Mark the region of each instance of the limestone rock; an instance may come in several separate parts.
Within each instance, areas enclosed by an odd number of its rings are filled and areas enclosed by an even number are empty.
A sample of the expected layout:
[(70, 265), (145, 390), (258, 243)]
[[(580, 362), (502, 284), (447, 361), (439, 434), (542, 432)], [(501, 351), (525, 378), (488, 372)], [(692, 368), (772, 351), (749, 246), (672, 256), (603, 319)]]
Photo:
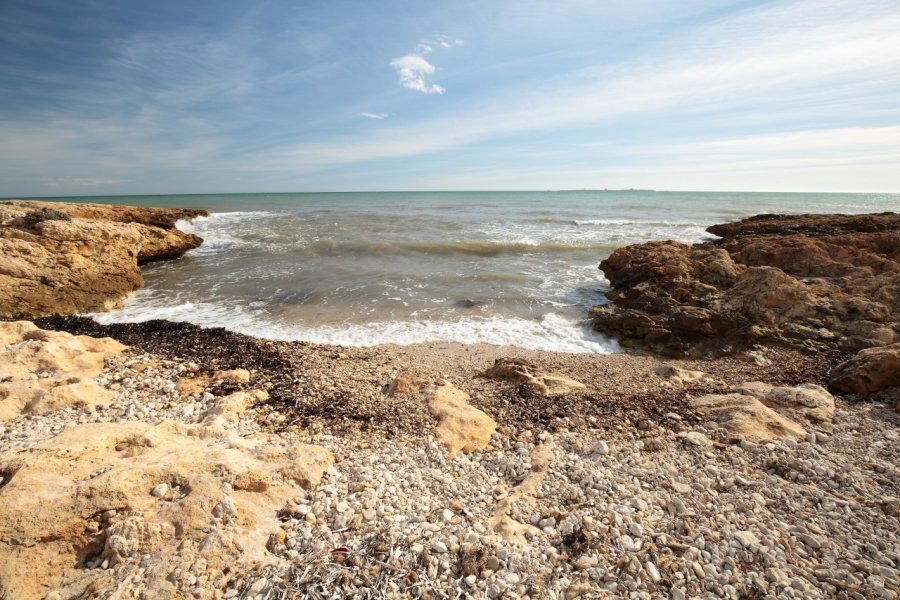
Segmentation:
[(175, 220), (206, 214), (200, 211), (27, 201), (7, 201), (0, 204), (0, 297), (0, 316), (23, 318), (104, 310), (114, 307), (143, 283), (138, 265), (145, 262), (174, 258), (201, 244), (201, 238), (174, 229)]
[(174, 590), (172, 575), (176, 567), (202, 564), (210, 579), (268, 560), (265, 547), (269, 532), (280, 529), (276, 511), (296, 493), (295, 481), (285, 475), (296, 474), (312, 487), (334, 460), (329, 451), (314, 446), (289, 447), (250, 439), (238, 445), (232, 438), (195, 435), (204, 425), (189, 426), (168, 422), (156, 426), (138, 422), (81, 425), (65, 428), (59, 435), (26, 450), (0, 452), (0, 471), (5, 475), (0, 516), (0, 588), (12, 598), (43, 598), (49, 588), (66, 590), (66, 597), (92, 597), (104, 584), (103, 571), (84, 568), (89, 562), (107, 560), (112, 566), (135, 557), (152, 556), (140, 586), (147, 590)]
[(820, 386), (808, 383), (793, 387), (779, 387), (759, 382), (746, 382), (735, 388), (736, 392), (755, 397), (767, 406), (779, 412), (795, 418), (804, 419), (817, 423), (832, 421), (835, 409), (834, 397), (826, 390)]
[(669, 386), (681, 386), (686, 384), (715, 383), (716, 379), (701, 371), (689, 370), (671, 365), (661, 365), (653, 370), (655, 374), (665, 379), (664, 385)]
[(101, 374), (105, 360), (122, 352), (126, 347), (110, 338), (94, 338), (86, 336), (73, 336), (67, 333), (40, 330), (31, 323), (27, 322), (0, 322), (0, 341), (4, 342), (0, 349), (0, 422), (25, 414), (42, 414), (68, 407), (104, 405), (112, 401), (113, 393), (100, 387), (91, 380)]
[(900, 386), (900, 343), (883, 347), (867, 349), (859, 352), (856, 356), (834, 368), (830, 374), (829, 386), (838, 391), (863, 395), (870, 395), (895, 386)]
[(586, 388), (584, 384), (560, 375), (543, 371), (528, 361), (521, 359), (501, 358), (495, 360), (495, 364), (484, 373), (484, 377), (506, 380), (519, 384), (523, 384), (529, 387), (536, 393), (547, 395), (561, 395)]
[(245, 369), (242, 369), (234, 369), (222, 371), (218, 371), (213, 374), (212, 379), (213, 383), (224, 382), (236, 384), (249, 383), (251, 378), (250, 372)]
[(469, 395), (450, 384), (431, 387), (427, 394), (428, 409), (438, 420), (436, 432), (438, 438), (452, 455), (460, 451), (469, 452), (484, 449), (489, 443), (492, 435), (496, 429), (496, 422), (486, 414), (469, 404)]
[(715, 422), (723, 429), (730, 441), (741, 441), (745, 440), (758, 443), (776, 439), (802, 439), (807, 433), (801, 426), (768, 407), (751, 395), (734, 393), (723, 395), (705, 395), (691, 401), (691, 407), (702, 415)]

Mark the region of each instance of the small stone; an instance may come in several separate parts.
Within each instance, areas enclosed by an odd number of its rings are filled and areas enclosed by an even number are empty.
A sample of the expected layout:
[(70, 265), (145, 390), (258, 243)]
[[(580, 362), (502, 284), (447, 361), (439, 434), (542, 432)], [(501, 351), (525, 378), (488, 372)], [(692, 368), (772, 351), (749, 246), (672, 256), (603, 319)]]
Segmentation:
[(492, 571), (498, 571), (500, 568), (500, 560), (495, 556), (491, 556), (486, 559), (485, 564), (485, 568)]
[(686, 593), (682, 588), (673, 587), (671, 590), (671, 600), (686, 600)]
[(608, 443), (605, 441), (598, 441), (590, 450), (591, 454), (596, 455), (610, 455), (610, 449)]
[(693, 562), (691, 567), (696, 576), (701, 579), (705, 579), (706, 575), (705, 571), (702, 565), (698, 562)]
[(647, 561), (645, 564), (645, 568), (649, 577), (653, 583), (657, 583), (661, 580), (661, 576), (656, 566), (653, 562)]
[(468, 575), (468, 576), (464, 578), (465, 583), (470, 587), (474, 587), (477, 583), (477, 577), (474, 575)]
[(699, 447), (705, 447), (709, 444), (709, 440), (707, 436), (699, 432), (690, 431), (692, 432), (688, 432), (679, 434), (679, 436), (687, 443)]
[(501, 593), (500, 587), (495, 584), (491, 584), (486, 588), (485, 593), (487, 597), (492, 599), (498, 597)]
[(690, 492), (693, 488), (688, 484), (684, 483), (673, 480), (671, 483), (672, 487), (676, 492), (684, 494)]
[(448, 551), (448, 547), (445, 542), (436, 539), (432, 541), (431, 547), (434, 552), (438, 553), (445, 553)]
[(748, 531), (739, 531), (734, 534), (735, 539), (739, 544), (745, 548), (750, 548), (754, 543), (759, 542), (757, 538), (752, 532)]
[(157, 498), (161, 498), (165, 497), (168, 492), (169, 488), (168, 484), (164, 483), (160, 483), (151, 490), (151, 495)]
[(642, 542), (639, 540), (634, 540), (631, 536), (627, 535), (623, 535), (618, 538), (618, 543), (621, 548), (625, 551), (631, 552), (635, 552), (639, 550), (642, 546)]
[(629, 524), (628, 529), (630, 534), (636, 537), (641, 537), (643, 534), (643, 529), (641, 525), (633, 522)]

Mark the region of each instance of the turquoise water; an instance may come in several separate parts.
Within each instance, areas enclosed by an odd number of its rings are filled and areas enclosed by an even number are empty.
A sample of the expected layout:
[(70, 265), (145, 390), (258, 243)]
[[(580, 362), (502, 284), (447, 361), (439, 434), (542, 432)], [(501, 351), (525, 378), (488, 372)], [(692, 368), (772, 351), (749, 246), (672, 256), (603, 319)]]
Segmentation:
[(146, 285), (120, 310), (96, 316), (104, 322), (163, 318), (231, 329), (262, 337), (354, 345), (435, 341), (483, 342), (570, 352), (602, 352), (615, 350), (615, 344), (591, 332), (584, 319), (590, 306), (604, 302), (608, 285), (597, 264), (618, 246), (658, 239), (674, 239), (691, 243), (713, 238), (704, 229), (710, 225), (765, 212), (874, 212), (900, 209), (899, 195), (853, 194), (705, 193), (632, 191), (575, 191), (567, 192), (457, 192), (347, 193), (133, 196), (77, 199), (96, 202), (201, 208), (211, 211), (210, 217), (178, 225), (203, 237), (206, 243), (179, 260), (146, 267)]

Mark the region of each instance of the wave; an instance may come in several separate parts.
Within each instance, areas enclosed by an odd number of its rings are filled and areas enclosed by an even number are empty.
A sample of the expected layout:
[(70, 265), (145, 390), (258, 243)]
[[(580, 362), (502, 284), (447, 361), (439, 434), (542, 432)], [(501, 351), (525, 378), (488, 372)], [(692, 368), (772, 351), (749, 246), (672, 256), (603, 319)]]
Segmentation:
[(283, 341), (303, 341), (333, 345), (364, 347), (386, 344), (406, 345), (429, 342), (483, 343), (537, 350), (573, 353), (609, 353), (621, 351), (616, 342), (591, 330), (586, 322), (571, 319), (550, 312), (537, 321), (515, 317), (466, 318), (453, 321), (409, 320), (368, 323), (313, 326), (273, 322), (264, 311), (244, 306), (197, 302), (170, 304), (143, 301), (140, 291), (122, 309), (90, 315), (97, 321), (104, 324), (120, 322), (140, 322), (157, 319), (191, 323), (206, 327), (223, 327), (232, 331), (260, 338)]
[(435, 255), (464, 255), (488, 257), (509, 254), (537, 254), (582, 252), (586, 251), (607, 252), (614, 250), (620, 244), (606, 243), (594, 243), (578, 244), (558, 242), (489, 241), (477, 240), (425, 241), (363, 241), (317, 240), (300, 251), (313, 256), (347, 254), (392, 255), (410, 253), (417, 253)]

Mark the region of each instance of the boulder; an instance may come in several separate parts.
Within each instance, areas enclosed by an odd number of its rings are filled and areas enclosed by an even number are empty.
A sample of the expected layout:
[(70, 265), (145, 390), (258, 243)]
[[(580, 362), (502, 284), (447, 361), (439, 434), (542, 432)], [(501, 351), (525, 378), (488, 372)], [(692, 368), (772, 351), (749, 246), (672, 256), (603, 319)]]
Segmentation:
[(86, 336), (76, 336), (66, 333), (40, 330), (28, 321), (0, 322), (0, 421), (15, 418), (23, 414), (41, 414), (69, 407), (105, 405), (112, 401), (114, 393), (99, 386), (92, 380), (101, 374), (106, 360), (123, 352), (127, 348), (111, 338), (94, 338)]
[(496, 428), (496, 422), (489, 416), (469, 403), (469, 395), (450, 384), (437, 385), (426, 390), (427, 401), (429, 410), (438, 420), (436, 434), (439, 440), (447, 449), (450, 455), (456, 455), (459, 451), (472, 452), (487, 447)]
[(760, 382), (746, 382), (737, 387), (734, 391), (743, 394), (753, 396), (767, 406), (779, 412), (798, 420), (804, 420), (814, 423), (830, 423), (833, 419), (835, 408), (834, 397), (825, 389), (819, 385), (808, 383), (793, 387), (779, 387)]
[[(211, 411), (202, 424), (191, 426), (170, 422), (154, 425), (138, 422), (85, 424), (67, 427), (59, 435), (27, 449), (0, 452), (0, 472), (4, 476), (0, 517), (0, 588), (11, 598), (27, 600), (45, 598), (52, 589), (65, 597), (115, 597), (187, 597), (198, 579), (225, 583), (247, 568), (273, 560), (266, 550), (269, 533), (281, 530), (277, 511), (302, 488), (315, 487), (334, 459), (329, 451), (318, 446), (283, 444), (263, 439), (245, 439), (213, 430), (209, 423), (235, 417), (232, 408)], [(140, 580), (120, 582), (99, 565), (122, 566), (140, 558), (150, 558)]]
[(900, 343), (887, 346), (863, 350), (849, 360), (840, 364), (831, 371), (829, 385), (832, 389), (842, 392), (867, 396), (900, 385)]

